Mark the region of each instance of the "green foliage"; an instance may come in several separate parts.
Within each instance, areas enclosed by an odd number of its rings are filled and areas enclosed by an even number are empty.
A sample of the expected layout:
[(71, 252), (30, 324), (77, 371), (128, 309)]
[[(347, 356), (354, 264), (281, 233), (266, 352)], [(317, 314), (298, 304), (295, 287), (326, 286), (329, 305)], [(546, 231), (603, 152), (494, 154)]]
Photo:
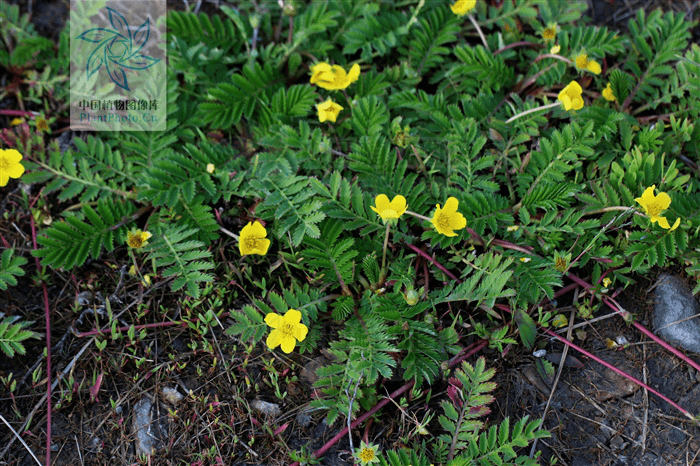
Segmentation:
[[(527, 416), (516, 422), (511, 431), (509, 418), (481, 433), (484, 423), (480, 418), (490, 413), (488, 406), (496, 399), (490, 393), (496, 388), (496, 384), (488, 381), (495, 375), (494, 369), (486, 369), (485, 359), (481, 356), (474, 366), (465, 361), (454, 373), (454, 378), (450, 379), (450, 387), (448, 391), (449, 400), (441, 403), (444, 414), (438, 417), (440, 424), (446, 433), (439, 436), (439, 440), (449, 446), (449, 460), (455, 460), (447, 464), (469, 465), (474, 464), (480, 465), (503, 464), (518, 457), (514, 449), (525, 447), (534, 439), (549, 437), (549, 433), (539, 429), (541, 421), (528, 422)], [(536, 460), (519, 464), (538, 464)], [(528, 457), (521, 457), (520, 461), (524, 460)]]
[(551, 299), (554, 297), (554, 286), (562, 286), (561, 279), (561, 273), (555, 269), (552, 261), (537, 257), (533, 257), (529, 262), (518, 261), (515, 269), (513, 272), (513, 279), (517, 289), (517, 302), (519, 306), (525, 306), (529, 303), (537, 303), (543, 296), (543, 295)]
[[(235, 45), (238, 41), (233, 40), (239, 37), (236, 28), (236, 24), (229, 18), (223, 18), (219, 15), (210, 16), (200, 12), (198, 15), (193, 13), (173, 10), (167, 13), (167, 24), (169, 33), (178, 38), (194, 44), (201, 42), (211, 47), (219, 47), (225, 50)], [(234, 10), (228, 9), (229, 13)]]
[[(570, 186), (560, 191), (558, 187), (551, 185), (563, 183), (567, 178), (567, 174), (581, 165), (581, 159), (591, 156), (593, 152), (592, 146), (596, 141), (593, 131), (593, 122), (589, 122), (582, 127), (575, 123), (564, 126), (562, 130), (555, 130), (549, 138), (540, 138), (540, 150), (533, 152), (524, 172), (518, 176), (518, 191), (523, 197), (523, 204), (527, 200), (534, 202), (539, 198), (553, 197), (561, 203), (563, 198), (569, 197), (574, 191), (574, 187)], [(536, 195), (532, 193), (542, 183), (550, 183), (550, 189), (544, 188), (538, 188), (542, 190)]]
[(450, 54), (450, 49), (444, 45), (454, 42), (460, 29), (458, 19), (448, 8), (444, 6), (430, 11), (419, 21), (419, 25), (413, 27), (410, 34), (411, 38), (407, 46), (400, 51), (410, 58), (410, 65), (419, 76), (441, 65), (444, 60), (444, 56)]
[(291, 176), (275, 169), (271, 164), (267, 169), (261, 168), (254, 179), (250, 181), (250, 186), (262, 201), (258, 206), (258, 213), (261, 218), (280, 219), (276, 226), (276, 235), (281, 238), (288, 234), (291, 235), (291, 244), (295, 247), (299, 245), (305, 237), (314, 238), (319, 238), (320, 230), (317, 224), (325, 218), (326, 214), (321, 210), (322, 202), (315, 198), (315, 191), (310, 185), (310, 178), (302, 176)]
[(149, 257), (153, 262), (155, 267), (162, 268), (161, 275), (165, 278), (174, 277), (170, 287), (174, 292), (185, 287), (188, 294), (196, 298), (200, 295), (199, 284), (213, 281), (214, 277), (204, 271), (211, 270), (214, 266), (210, 260), (211, 252), (204, 249), (204, 242), (188, 239), (197, 233), (197, 230), (184, 227), (169, 226), (160, 231), (156, 230), (149, 244)]
[(81, 203), (89, 202), (97, 198), (104, 199), (114, 195), (127, 196), (127, 192), (133, 185), (133, 173), (136, 168), (117, 151), (113, 151), (109, 144), (105, 144), (101, 139), (89, 136), (85, 142), (77, 137), (74, 141), (77, 151), (68, 150), (62, 154), (57, 150), (52, 151), (47, 161), (38, 165), (42, 170), (27, 174), (23, 179), (29, 183), (36, 183), (51, 180), (44, 189), (45, 195), (59, 190), (58, 199), (62, 201), (72, 199), (77, 196)]
[(226, 129), (237, 124), (243, 116), (250, 121), (263, 96), (279, 78), (277, 71), (269, 63), (261, 66), (257, 62), (243, 67), (243, 74), (235, 74), (231, 76), (230, 82), (221, 83), (207, 90), (208, 101), (200, 104), (199, 111), (203, 123), (209, 123), (215, 128)]
[[(269, 330), (263, 316), (298, 309), (310, 331), (296, 349), (305, 355), (323, 347), (331, 361), (318, 372), (321, 396), (312, 402), (332, 422), (374, 406), (386, 381), (411, 380), (422, 390), (443, 375), (446, 362), (463, 347), (466, 325), (497, 350), (514, 343), (516, 326), (527, 352), (538, 345), (536, 324), (527, 313), (560, 290), (564, 271), (598, 279), (604, 272), (625, 286), (655, 267), (685, 267), (690, 275), (699, 276), (700, 182), (693, 175), (700, 152), (700, 47), (688, 45), (692, 23), (681, 14), (639, 13), (629, 22), (630, 35), (580, 22), (587, 7), (584, 1), (530, 0), (479, 2), (470, 18), (453, 15), (447, 3), (413, 0), (404, 3), (340, 0), (331, 2), (285, 2), (284, 8), (252, 3), (220, 8), (221, 16), (174, 11), (169, 17), (168, 131), (104, 133), (73, 141), (75, 149), (46, 148), (33, 123), (1, 132), (2, 143), (22, 150), (27, 171), (20, 182), (37, 186), (12, 192), (23, 208), (43, 193), (34, 215), (47, 207), (55, 219), (38, 232), (39, 256), (44, 266), (68, 269), (113, 252), (110, 261), (131, 258), (154, 279), (168, 280), (174, 293), (200, 297), (202, 285), (221, 277), (249, 296), (250, 304), (235, 302), (229, 333), (248, 345), (262, 345)], [(420, 443), (407, 437), (405, 451), (387, 452), (382, 464), (532, 464), (536, 460), (516, 456), (516, 450), (544, 433), (528, 418), (485, 428), (492, 374), (481, 360), (454, 373), (436, 440)], [(65, 104), (51, 100), (51, 89), (63, 82), (55, 70), (65, 69), (69, 33), (63, 32), (57, 48), (38, 38), (27, 18), (0, 0), (0, 64), (37, 67), (36, 75), (20, 76), (19, 90), (31, 109), (41, 108), (60, 120)], [(319, 62), (362, 69), (358, 80), (342, 90), (329, 91), (309, 82), (310, 69)], [(235, 238), (241, 226), (260, 220), (272, 245), (268, 255), (239, 257)], [(651, 185), (673, 199), (663, 216), (681, 224), (672, 232), (652, 223), (636, 199)], [(452, 196), (468, 225), (450, 237), (438, 232), (429, 219)], [(408, 212), (386, 223), (372, 209), (379, 194), (406, 197)], [(564, 111), (555, 97), (573, 79), (584, 87), (582, 110)], [(0, 261), (0, 287), (14, 286), (24, 260), (5, 250)], [(330, 98), (343, 108), (336, 122), (318, 122), (315, 106)], [(600, 76), (574, 68), (568, 61), (582, 52), (605, 66)], [(154, 234), (146, 248), (126, 250), (126, 231), (138, 228)], [(557, 23), (556, 42), (542, 40), (542, 29)], [(609, 82), (618, 102), (607, 102), (599, 95)], [(564, 61), (547, 53), (555, 42)], [(502, 311), (506, 305), (516, 311), (511, 322)]]
[(473, 258), (473, 265), (465, 269), (465, 275), (462, 282), (454, 286), (447, 286), (430, 294), (435, 304), (460, 301), (476, 303), (476, 307), (483, 305), (490, 309), (494, 306), (496, 299), (509, 297), (514, 295), (516, 291), (505, 287), (512, 274), (510, 267), (513, 263), (513, 259), (490, 253)]
[(342, 55), (351, 55), (361, 49), (361, 59), (367, 61), (371, 60), (373, 52), (380, 56), (386, 55), (396, 47), (400, 38), (408, 32), (405, 26), (406, 20), (405, 16), (398, 12), (387, 11), (379, 12), (379, 8), (366, 8), (364, 17), (354, 23), (352, 28), (348, 28), (342, 37), (341, 41), (344, 46), (342, 50)]
[(43, 248), (31, 252), (34, 256), (42, 258), (42, 265), (57, 268), (69, 269), (83, 264), (89, 256), (95, 259), (99, 256), (103, 248), (109, 253), (116, 247), (115, 240), (121, 243), (126, 237), (127, 225), (130, 221), (129, 217), (135, 210), (133, 204), (124, 202), (113, 202), (105, 200), (99, 200), (95, 210), (88, 205), (84, 205), (80, 214), (67, 214), (64, 221), (55, 222), (44, 232), (44, 236), (37, 237), (37, 241)]
[(667, 12), (663, 17), (660, 9), (655, 10), (646, 17), (644, 9), (639, 9), (635, 19), (630, 20), (628, 24), (635, 51), (639, 57), (639, 61), (631, 60), (625, 61), (631, 74), (640, 78), (636, 85), (637, 91), (634, 97), (635, 102), (643, 102), (658, 97), (659, 92), (655, 87), (661, 86), (666, 78), (674, 72), (669, 63), (685, 50), (689, 36), (689, 25), (684, 19), (682, 13)]
[(25, 322), (13, 323), (14, 318), (6, 317), (0, 320), (0, 349), (9, 359), (18, 354), (22, 355), (26, 354), (26, 349), (22, 343), (30, 338), (38, 338), (38, 334), (26, 329), (32, 322)]
[(309, 247), (303, 251), (303, 256), (307, 259), (307, 263), (321, 273), (325, 282), (331, 284), (340, 286), (347, 290), (347, 283), (352, 282), (354, 273), (355, 264), (353, 260), (358, 253), (354, 248), (354, 238), (338, 239), (343, 230), (343, 224), (339, 222), (326, 221), (321, 229), (322, 241), (311, 238), (307, 238), (305, 242)]
[[(3, 1), (0, 5), (0, 25), (3, 31), (4, 40), (0, 40), (0, 65), (6, 68), (27, 66), (34, 62), (47, 59), (53, 50), (54, 44), (51, 40), (38, 35), (27, 14), (20, 15), (18, 5), (11, 5)], [(6, 43), (13, 44), (13, 47), (7, 47)]]
[[(338, 339), (331, 343), (327, 353), (333, 358), (331, 363), (318, 369), (319, 380), (313, 385), (320, 389), (325, 396), (312, 401), (312, 406), (329, 411), (325, 419), (330, 425), (340, 416), (354, 416), (362, 406), (367, 406), (375, 397), (374, 385), (380, 377), (391, 378), (397, 362), (390, 356), (399, 349), (392, 343), (393, 339), (385, 322), (379, 317), (366, 311), (360, 313), (360, 317), (347, 320), (343, 329), (338, 333)], [(366, 295), (363, 299), (363, 309), (367, 309), (369, 300)]]
[(26, 258), (20, 256), (14, 257), (15, 249), (6, 249), (0, 257), (0, 290), (7, 290), (8, 286), (16, 286), (17, 282), (16, 277), (25, 275), (25, 271), (21, 268), (28, 262)]

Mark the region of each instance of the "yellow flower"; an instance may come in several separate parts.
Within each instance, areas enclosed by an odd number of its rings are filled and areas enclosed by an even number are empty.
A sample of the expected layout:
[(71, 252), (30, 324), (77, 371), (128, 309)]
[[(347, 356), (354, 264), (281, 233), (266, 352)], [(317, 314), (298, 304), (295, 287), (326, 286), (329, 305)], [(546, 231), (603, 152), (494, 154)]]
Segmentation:
[(40, 116), (36, 118), (36, 125), (37, 131), (43, 131), (45, 132), (49, 130), (49, 127), (47, 122), (45, 118), (44, 118)]
[(239, 237), (239, 248), (241, 255), (248, 255), (255, 254), (264, 255), (266, 254), (271, 243), (269, 239), (266, 239), (267, 233), (265, 229), (260, 222), (256, 221), (252, 223), (250, 221), (241, 231)]
[(11, 126), (16, 126), (21, 124), (25, 121), (21, 118), (14, 118), (10, 123)]
[(587, 67), (588, 61), (587, 54), (580, 54), (574, 58), (574, 62), (577, 69), (584, 69)]
[(600, 74), (602, 70), (601, 65), (597, 62), (592, 60), (587, 63), (587, 70), (590, 71), (596, 75)]
[(530, 262), (531, 260), (531, 258), (529, 257), (521, 257), (519, 260), (524, 263)]
[(336, 122), (337, 117), (343, 107), (329, 99), (322, 103), (317, 105), (318, 117), (320, 122), (323, 122), (327, 120), (332, 122)]
[(297, 340), (301, 342), (305, 339), (308, 331), (307, 326), (301, 323), (301, 312), (294, 309), (289, 309), (284, 316), (274, 313), (267, 314), (265, 318), (265, 323), (273, 329), (267, 337), (266, 343), (269, 348), (273, 349), (281, 345), (282, 351), (288, 354), (292, 352), (296, 344)]
[(574, 62), (577, 69), (582, 70), (587, 70), (597, 75), (601, 73), (602, 69), (600, 64), (593, 60), (589, 60), (587, 54), (582, 53), (574, 58)]
[(518, 230), (519, 228), (519, 226), (517, 225), (510, 225), (512, 226), (508, 226), (507, 229), (508, 232), (514, 232)]
[(604, 288), (608, 288), (611, 285), (612, 281), (610, 278), (606, 277), (602, 280), (602, 283)]
[(377, 455), (378, 445), (367, 444), (362, 440), (360, 448), (356, 450), (355, 455), (356, 460), (362, 465), (364, 465), (372, 463), (376, 463), (380, 461)]
[(339, 65), (332, 66), (325, 62), (321, 62), (311, 67), (312, 75), (310, 79), (310, 84), (315, 84), (327, 90), (341, 90), (346, 88), (351, 84), (358, 79), (360, 72), (360, 68), (358, 64), (354, 64), (348, 73)]
[(608, 101), (617, 101), (617, 100), (611, 88), (611, 84), (608, 82), (607, 86), (602, 92), (602, 96)]
[(10, 178), (20, 178), (26, 169), (23, 166), (20, 162), (23, 157), (16, 149), (0, 149), (0, 187), (6, 186), (8, 183)]
[(209, 174), (213, 174), (215, 170), (215, 165), (211, 163), (210, 163), (206, 165), (206, 170)]
[(406, 200), (404, 196), (400, 195), (395, 196), (391, 202), (385, 194), (381, 194), (375, 197), (375, 206), (371, 206), (371, 209), (377, 213), (384, 220), (397, 219), (407, 210)]
[(311, 75), (310, 82), (311, 84), (315, 84), (321, 81), (333, 82), (333, 74), (331, 65), (325, 62), (320, 62), (311, 67), (312, 77)]
[(444, 208), (441, 209), (440, 204), (435, 205), (437, 208), (431, 222), (438, 232), (449, 237), (457, 236), (454, 230), (465, 228), (467, 223), (465, 217), (457, 211), (458, 207), (458, 200), (454, 197), (449, 197), (446, 202)]
[(453, 13), (459, 16), (465, 15), (475, 8), (476, 4), (476, 0), (458, 0), (455, 4), (451, 5), (450, 7)]
[(547, 41), (552, 40), (556, 38), (557, 30), (557, 26), (555, 23), (554, 25), (550, 25), (542, 31), (542, 35), (544, 40)]
[(561, 48), (561, 46), (560, 45), (556, 45), (550, 48), (550, 54), (557, 54), (560, 52)]
[(127, 233), (127, 243), (130, 248), (134, 249), (138, 249), (147, 245), (148, 239), (152, 237), (151, 232), (145, 232), (138, 229), (137, 230), (133, 230)]
[(577, 110), (581, 109), (584, 104), (583, 100), (581, 96), (582, 92), (581, 86), (575, 81), (571, 81), (558, 95), (558, 100), (561, 101), (564, 106), (564, 109), (568, 111), (572, 109)]
[(680, 218), (677, 218), (672, 228), (669, 224), (667, 219), (660, 214), (670, 206), (671, 200), (670, 196), (664, 192), (660, 192), (658, 196), (654, 195), (655, 185), (653, 185), (644, 191), (641, 197), (635, 199), (642, 207), (647, 215), (650, 219), (652, 224), (656, 222), (663, 228), (672, 231), (676, 229), (680, 223)]

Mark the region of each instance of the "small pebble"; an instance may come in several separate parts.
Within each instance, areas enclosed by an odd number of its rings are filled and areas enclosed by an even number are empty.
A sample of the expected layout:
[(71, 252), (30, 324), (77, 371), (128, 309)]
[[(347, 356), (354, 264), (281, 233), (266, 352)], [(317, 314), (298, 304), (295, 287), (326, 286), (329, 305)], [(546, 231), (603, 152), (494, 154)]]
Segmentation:
[(174, 405), (178, 404), (184, 397), (177, 389), (170, 387), (162, 387), (162, 393), (166, 401), (171, 404)]
[(279, 405), (260, 400), (255, 400), (250, 403), (251, 407), (256, 410), (267, 416), (275, 418), (281, 414), (281, 410)]

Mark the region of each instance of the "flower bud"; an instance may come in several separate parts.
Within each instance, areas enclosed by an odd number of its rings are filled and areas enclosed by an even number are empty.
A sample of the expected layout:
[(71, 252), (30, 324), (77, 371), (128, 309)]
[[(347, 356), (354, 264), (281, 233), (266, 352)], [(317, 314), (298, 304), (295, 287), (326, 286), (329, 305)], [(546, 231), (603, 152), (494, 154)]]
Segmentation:
[(418, 303), (419, 297), (418, 293), (415, 290), (411, 289), (404, 296), (404, 298), (408, 305), (412, 306)]

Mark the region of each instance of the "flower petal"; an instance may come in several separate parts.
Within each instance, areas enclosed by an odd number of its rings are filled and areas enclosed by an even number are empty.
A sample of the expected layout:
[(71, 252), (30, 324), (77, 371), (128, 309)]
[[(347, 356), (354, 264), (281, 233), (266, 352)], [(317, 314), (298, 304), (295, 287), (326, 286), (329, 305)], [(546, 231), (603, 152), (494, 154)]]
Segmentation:
[(267, 255), (266, 254), (270, 246), (271, 242), (269, 239), (259, 239), (257, 243), (257, 249), (256, 247), (257, 254), (263, 255)]
[(679, 224), (680, 226), (680, 221), (681, 221), (680, 217), (678, 218), (677, 218), (673, 225), (670, 229), (669, 231), (673, 231), (678, 228)]
[(268, 336), (266, 340), (266, 344), (271, 350), (282, 344), (284, 334), (278, 330), (272, 330)]
[(294, 327), (294, 331), (293, 334), (294, 338), (301, 342), (302, 341), (306, 338), (308, 331), (308, 327), (305, 325), (300, 323)]
[(659, 207), (663, 210), (667, 209), (670, 205), (671, 204), (671, 200), (670, 196), (666, 193), (664, 192), (660, 192), (658, 196), (657, 195), (655, 201)]
[(285, 318), (279, 314), (273, 313), (268, 313), (264, 320), (267, 325), (274, 329), (277, 329), (285, 323)]
[(459, 201), (454, 197), (449, 197), (445, 203), (444, 209), (443, 210), (451, 214), (457, 212), (459, 204)]
[(359, 64), (354, 64), (351, 68), (349, 72), (347, 77), (348, 79), (351, 83), (357, 80), (360, 74), (360, 68)]
[(461, 213), (457, 212), (450, 217), (450, 227), (454, 230), (465, 228), (467, 223), (466, 219)]
[(291, 336), (284, 336), (282, 339), (281, 344), (281, 348), (283, 352), (288, 354), (292, 352), (293, 351), (296, 344), (296, 340)]
[(20, 178), (24, 172), (25, 170), (24, 166), (19, 163), (14, 164), (16, 165), (11, 165), (6, 171), (7, 174), (12, 178)]
[(389, 208), (390, 204), (388, 197), (384, 194), (380, 194), (375, 197), (375, 206), (371, 206), (372, 210), (381, 215), (381, 212)]
[(397, 212), (399, 217), (404, 214), (407, 209), (406, 201), (405, 197), (401, 195), (398, 195), (393, 198), (388, 208)]
[(654, 222), (658, 222), (659, 226), (660, 226), (665, 229), (669, 229), (670, 227), (668, 221), (665, 217), (661, 216), (655, 216), (651, 218), (651, 222), (654, 223)]
[(23, 157), (20, 153), (20, 152), (15, 149), (8, 149), (4, 150), (0, 150), (0, 153), (4, 152), (4, 154), (0, 154), (1, 155), (5, 158), (7, 162), (13, 164), (17, 163), (21, 161)]
[(293, 325), (297, 325), (301, 322), (301, 318), (302, 316), (301, 312), (295, 309), (290, 309), (285, 313), (284, 318), (284, 322), (287, 324)]
[(250, 235), (256, 238), (264, 238), (268, 235), (265, 228), (260, 222), (256, 220), (252, 225), (250, 229)]

